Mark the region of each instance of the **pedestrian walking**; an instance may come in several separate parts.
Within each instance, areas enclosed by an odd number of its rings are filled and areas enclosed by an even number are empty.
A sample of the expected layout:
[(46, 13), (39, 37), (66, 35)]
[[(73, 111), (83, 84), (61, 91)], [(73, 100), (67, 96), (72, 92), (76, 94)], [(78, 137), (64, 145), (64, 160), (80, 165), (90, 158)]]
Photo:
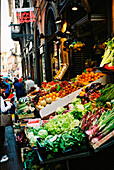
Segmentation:
[(22, 83), (23, 77), (22, 75), (20, 79), (19, 77), (19, 82)]
[[(1, 106), (0, 110), (0, 114), (7, 114), (9, 109), (11, 108), (12, 104), (9, 102), (5, 102), (5, 101), (2, 96), (5, 92), (8, 86), (4, 83), (1, 83), (0, 86), (0, 102)], [(6, 155), (2, 156), (3, 152), (3, 147), (5, 139), (5, 127), (4, 126), (0, 126), (0, 163), (4, 162), (8, 160), (8, 156)]]
[(8, 83), (8, 79), (4, 79), (3, 81), (7, 86), (5, 93), (5, 98), (8, 98), (9, 95), (11, 90), (10, 84)]
[(27, 94), (28, 92), (31, 88), (32, 87), (36, 84), (35, 83), (32, 79), (31, 77), (27, 77), (27, 80), (25, 82), (25, 89)]
[(19, 100), (19, 98), (24, 96), (24, 91), (22, 83), (20, 83), (18, 79), (17, 79), (14, 84), (14, 90), (15, 88), (17, 100)]

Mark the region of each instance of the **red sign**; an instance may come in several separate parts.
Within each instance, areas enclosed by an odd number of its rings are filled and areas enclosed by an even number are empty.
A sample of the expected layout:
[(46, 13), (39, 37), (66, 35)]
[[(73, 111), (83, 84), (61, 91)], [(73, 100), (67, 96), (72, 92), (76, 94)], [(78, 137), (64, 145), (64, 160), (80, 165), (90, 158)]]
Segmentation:
[(32, 11), (28, 11), (30, 12), (22, 12), (20, 13), (16, 12), (17, 20), (18, 23), (24, 23), (35, 22), (36, 21), (36, 17)]

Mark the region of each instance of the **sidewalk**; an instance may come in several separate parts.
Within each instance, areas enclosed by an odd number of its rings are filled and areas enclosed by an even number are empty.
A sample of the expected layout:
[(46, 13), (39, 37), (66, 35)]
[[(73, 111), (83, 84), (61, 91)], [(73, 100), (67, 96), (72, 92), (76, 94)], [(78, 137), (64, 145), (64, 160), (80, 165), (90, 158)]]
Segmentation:
[(16, 145), (15, 138), (13, 132), (13, 130), (11, 126), (9, 126), (5, 128), (5, 138), (4, 151), (4, 155), (7, 154), (9, 158), (9, 160), (8, 161), (1, 164), (0, 165), (0, 170), (23, 170), (23, 165), (21, 161), (21, 159), (19, 155), (17, 146)]

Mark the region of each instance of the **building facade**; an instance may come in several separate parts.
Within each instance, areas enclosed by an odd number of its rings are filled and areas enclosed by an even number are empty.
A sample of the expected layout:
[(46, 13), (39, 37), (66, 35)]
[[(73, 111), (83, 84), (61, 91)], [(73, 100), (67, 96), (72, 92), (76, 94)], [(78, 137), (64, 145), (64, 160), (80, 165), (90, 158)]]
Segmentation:
[(113, 12), (114, 8), (114, 4), (113, 0), (108, 1), (98, 0), (77, 0), (79, 1), (71, 0), (33, 0), (15, 0), (15, 8), (25, 9), (24, 8), (34, 9), (30, 15), (34, 18), (33, 22), (29, 22), (26, 13), (19, 16), (15, 11), (13, 15), (16, 19), (22, 23), (17, 22), (11, 24), (12, 30), (12, 39), (20, 42), (22, 65), (22, 73), (24, 77), (30, 76), (40, 87), (43, 81), (49, 81), (53, 80), (58, 71), (65, 62), (68, 66), (68, 69), (64, 75), (63, 79), (69, 79), (81, 73), (85, 68), (85, 64), (88, 60), (92, 61), (96, 61), (98, 66), (104, 49), (98, 49), (97, 46), (103, 44), (103, 42), (110, 38), (114, 35), (114, 28), (113, 26), (114, 16)]

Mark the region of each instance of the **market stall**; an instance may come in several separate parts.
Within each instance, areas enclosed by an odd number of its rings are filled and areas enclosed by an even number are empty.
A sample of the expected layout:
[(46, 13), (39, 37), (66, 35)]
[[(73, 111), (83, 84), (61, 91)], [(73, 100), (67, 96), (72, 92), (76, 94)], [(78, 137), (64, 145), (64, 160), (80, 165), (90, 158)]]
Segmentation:
[[(111, 168), (113, 164), (112, 157), (108, 155), (109, 157), (107, 158), (107, 154), (113, 155), (114, 135), (114, 87), (113, 80), (111, 81), (110, 75), (105, 73), (113, 72), (113, 70), (108, 70), (104, 65), (108, 63), (103, 60), (102, 64), (103, 63), (102, 67), (96, 68), (89, 68), (85, 70), (82, 74), (77, 76), (69, 81), (60, 81), (44, 82), (41, 89), (37, 90), (32, 88), (27, 96), (20, 99), (17, 104), (18, 124), (15, 124), (14, 129), (15, 134), (18, 147), (20, 147), (22, 160), (24, 163), (24, 168), (27, 169), (33, 168), (39, 169), (43, 167), (46, 168), (56, 168), (58, 165), (60, 169), (75, 169), (75, 165), (79, 169), (83, 169), (88, 167), (90, 162), (96, 165), (92, 169), (97, 169), (99, 158), (101, 161), (101, 169)], [(111, 57), (108, 61), (112, 63)], [(112, 56), (112, 51), (110, 51), (110, 55)], [(107, 162), (103, 164), (103, 160), (105, 162), (107, 160)], [(82, 161), (85, 164), (81, 164)], [(33, 160), (37, 160), (36, 162)]]
[[(94, 134), (89, 133), (91, 129), (89, 127), (90, 122), (86, 122), (84, 119), (85, 114), (83, 112), (87, 114), (86, 109), (89, 111), (87, 115), (91, 117), (91, 113), (89, 109), (92, 108), (96, 109), (97, 111), (96, 117), (100, 118), (103, 112), (103, 109), (100, 109), (98, 106), (96, 107), (95, 102), (97, 99), (101, 103), (102, 99), (103, 91), (98, 93), (99, 90), (106, 87), (113, 90), (112, 84), (106, 85), (108, 81), (108, 76), (105, 75), (97, 80), (88, 84), (88, 85), (80, 87), (80, 89), (57, 100), (52, 102), (51, 104), (46, 106), (40, 110), (39, 114), (39, 118), (32, 117), (35, 108), (31, 102), (32, 97), (30, 97), (31, 95), (25, 97), (20, 99), (19, 103), (17, 105), (17, 110), (18, 114), (22, 114), (23, 118), (19, 115), (18, 126), (19, 130), (15, 131), (16, 136), (17, 144), (20, 149), (22, 153), (29, 147), (33, 151), (34, 149), (37, 154), (38, 163), (37, 166), (46, 166), (52, 164), (57, 164), (60, 162), (64, 163), (65, 168), (70, 169), (71, 163), (72, 160), (81, 159), (90, 159), (91, 155), (95, 155), (93, 157), (106, 147), (106, 148), (114, 144), (112, 139), (114, 135), (114, 131), (107, 131), (106, 136), (102, 136), (99, 140), (98, 137), (91, 139), (91, 135), (94, 136)], [(73, 129), (77, 130), (76, 127), (80, 127), (83, 131), (85, 136), (87, 135), (87, 140), (88, 142), (84, 144), (84, 148), (77, 150), (72, 150), (76, 147), (74, 137), (69, 137), (74, 140), (70, 142), (73, 142), (75, 147), (69, 147), (69, 141), (68, 142), (67, 150), (64, 149), (59, 152), (62, 152), (58, 154), (58, 149), (54, 151), (54, 156), (48, 158), (47, 151), (42, 148), (40, 141), (42, 137), (45, 139), (49, 133), (51, 142), (54, 142), (58, 138), (59, 144), (65, 146), (60, 141), (62, 137), (60, 134), (67, 135), (72, 135), (68, 133), (70, 132), (75, 133), (71, 131)], [(113, 110), (112, 110), (113, 104), (113, 96), (112, 94), (111, 98), (107, 99), (107, 105), (106, 110), (112, 111), (112, 118), (113, 118)], [(91, 120), (91, 124), (90, 127), (95, 126), (91, 131), (96, 131), (96, 127), (93, 123), (91, 119), (88, 117), (89, 120)], [(44, 109), (46, 113), (44, 117), (41, 117), (41, 114)], [(110, 127), (107, 123), (107, 127), (114, 129), (114, 128), (111, 122)], [(62, 121), (59, 126), (59, 130), (57, 132), (58, 123)], [(76, 141), (80, 139), (75, 135)], [(46, 141), (49, 146), (49, 139)], [(51, 123), (52, 121), (53, 125), (57, 125), (53, 127)], [(103, 127), (103, 123), (101, 120), (101, 124)], [(110, 140), (110, 143), (105, 143)], [(93, 141), (92, 145), (90, 141)], [(58, 137), (60, 135), (60, 140)], [(108, 94), (111, 91), (107, 92)], [(55, 132), (52, 130), (55, 129)], [(66, 132), (66, 134), (62, 132)], [(79, 140), (79, 144), (81, 144)], [(24, 162), (25, 168), (26, 166)], [(75, 111), (74, 109), (75, 106)], [(31, 114), (30, 112), (31, 109)], [(59, 147), (61, 146), (56, 146)], [(52, 149), (53, 151), (53, 146)], [(24, 158), (24, 153), (23, 156)]]

